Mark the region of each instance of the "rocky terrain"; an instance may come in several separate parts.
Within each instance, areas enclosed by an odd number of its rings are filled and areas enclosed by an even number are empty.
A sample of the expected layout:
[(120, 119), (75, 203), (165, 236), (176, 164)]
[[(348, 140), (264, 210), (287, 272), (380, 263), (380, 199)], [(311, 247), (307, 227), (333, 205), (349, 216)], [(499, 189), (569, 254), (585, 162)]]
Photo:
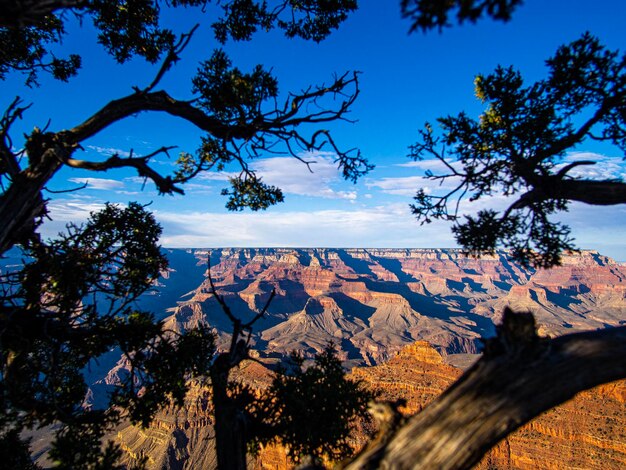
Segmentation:
[[(470, 258), (455, 250), (429, 249), (220, 249), (194, 251), (196, 268), (210, 266), (217, 290), (240, 318), (250, 318), (264, 306), (272, 290), (277, 293), (265, 318), (256, 324), (253, 334), (257, 350), (267, 357), (279, 357), (294, 349), (313, 355), (331, 340), (341, 349), (344, 361), (350, 365), (375, 365), (391, 357), (405, 345), (420, 340), (427, 341), (445, 355), (461, 353), (478, 353), (481, 344), (480, 338), (494, 334), (494, 325), (505, 306), (532, 311), (538, 320), (541, 335), (558, 335), (575, 331), (601, 328), (626, 323), (626, 267), (592, 251), (564, 257), (563, 266), (548, 270), (525, 269), (508, 261), (505, 252), (488, 257)], [(191, 295), (171, 310), (168, 326), (181, 330), (203, 321), (213, 326), (226, 337), (231, 326), (213, 297), (207, 280), (193, 287)]]
[[(545, 413), (513, 433), (486, 455), (477, 469), (626, 469), (626, 381), (618, 381), (583, 392), (570, 401)], [(370, 388), (379, 392), (381, 399), (394, 401), (399, 398), (407, 399), (407, 407), (400, 410), (408, 414), (418, 412), (457, 379), (461, 371), (448, 365), (437, 351), (424, 342), (419, 342), (405, 348), (387, 362), (378, 366), (353, 369), (352, 375), (366, 382)]]
[[(167, 325), (179, 331), (205, 322), (214, 327), (223, 341), (228, 340), (230, 325), (214, 298), (205, 276), (208, 264), (217, 289), (237, 316), (250, 318), (264, 306), (272, 290), (277, 292), (265, 318), (257, 323), (252, 337), (262, 363), (276, 362), (294, 348), (311, 355), (332, 340), (339, 348), (347, 367), (356, 366), (351, 373), (388, 400), (407, 399), (407, 405), (400, 410), (408, 414), (418, 412), (463, 373), (451, 364), (469, 364), (480, 348), (480, 337), (491, 335), (505, 305), (534, 312), (542, 334), (553, 335), (626, 323), (626, 267), (592, 251), (565, 257), (563, 266), (547, 271), (535, 271), (510, 263), (504, 253), (478, 259), (467, 258), (455, 250), (334, 249), (223, 249), (180, 252), (161, 290), (149, 300), (163, 305), (173, 297), (166, 291), (174, 280), (180, 292), (188, 291), (168, 312)], [(487, 455), (478, 468), (626, 468), (626, 382), (616, 382), (582, 393), (570, 402), (539, 417), (509, 437)], [(130, 460), (143, 454), (149, 457), (150, 468), (212, 468), (215, 463), (209, 389), (194, 383), (184, 410), (165, 409), (148, 430), (123, 425), (115, 433)], [(255, 468), (290, 468), (283, 449), (273, 447), (265, 449), (249, 465)], [(237, 377), (261, 389), (269, 383), (270, 370), (252, 362), (237, 371)], [(99, 385), (113, 385), (125, 364), (117, 364)], [(184, 283), (185, 278), (192, 275), (201, 282), (194, 286)], [(365, 443), (365, 435), (356, 435), (355, 443)]]
[[(487, 454), (476, 469), (626, 469), (626, 381), (618, 381), (581, 393), (569, 402), (546, 413), (519, 429)], [(194, 383), (187, 400), (187, 406), (181, 410), (167, 409), (160, 413), (148, 430), (126, 425), (119, 428), (115, 437), (126, 452), (126, 458), (132, 460), (142, 455), (148, 456), (150, 469), (182, 469), (215, 468), (215, 458), (211, 406), (207, 388)], [(445, 363), (440, 353), (426, 342), (417, 342), (403, 348), (386, 362), (376, 366), (353, 368), (351, 378), (363, 381), (367, 387), (379, 393), (379, 399), (393, 401), (401, 398), (406, 400), (406, 405), (399, 410), (408, 416), (418, 412), (441, 393), (461, 375), (462, 371)], [(250, 469), (286, 469), (294, 467), (287, 458), (284, 449), (274, 446), (262, 449), (259, 455), (250, 459)], [(261, 389), (269, 383), (270, 372), (257, 363), (247, 361), (234, 375), (234, 380), (241, 380)], [(356, 445), (364, 445), (368, 438), (359, 429), (353, 439)]]

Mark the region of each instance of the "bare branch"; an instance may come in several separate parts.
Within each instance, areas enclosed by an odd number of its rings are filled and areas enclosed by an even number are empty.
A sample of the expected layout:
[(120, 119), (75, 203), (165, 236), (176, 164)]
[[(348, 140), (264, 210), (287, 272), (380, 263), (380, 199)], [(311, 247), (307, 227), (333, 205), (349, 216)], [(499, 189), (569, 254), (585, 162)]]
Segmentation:
[(134, 93), (123, 98), (111, 101), (88, 119), (79, 125), (68, 131), (65, 134), (69, 140), (77, 143), (86, 140), (116, 122), (141, 112), (152, 111), (160, 111), (186, 120), (203, 130), (219, 138), (243, 138), (250, 137), (253, 133), (252, 129), (239, 126), (231, 126), (223, 123), (219, 118), (208, 115), (188, 102), (176, 100), (164, 91), (145, 93)]
[(246, 323), (242, 325), (242, 329), (250, 330), (256, 321), (263, 318), (272, 301), (276, 294), (275, 288), (274, 290), (273, 288), (266, 303), (262, 309), (253, 319)]
[(222, 297), (217, 293), (211, 273), (210, 257), (209, 255), (207, 263), (207, 274), (211, 290), (211, 292), (218, 302), (224, 312), (228, 318), (233, 324), (240, 323), (240, 322), (232, 313), (230, 309)]
[(498, 337), (488, 341), (484, 356), (449, 389), (434, 402), (397, 431), (388, 444), (379, 445), (359, 455), (345, 468), (350, 469), (395, 468), (458, 469), (470, 468), (480, 460), (484, 453), (501, 439), (539, 414), (572, 398), (576, 393), (600, 384), (626, 377), (626, 327), (621, 327), (568, 335), (552, 339), (536, 337), (534, 329), (534, 321), (531, 314), (518, 314), (508, 311), (498, 329)]
[(176, 147), (161, 147), (161, 148), (144, 157), (134, 157), (122, 158), (117, 155), (114, 155), (106, 160), (101, 162), (93, 162), (71, 158), (67, 158), (62, 162), (71, 167), (95, 171), (107, 171), (116, 168), (123, 168), (128, 167), (135, 168), (140, 176), (150, 178), (156, 185), (160, 193), (165, 194), (169, 194), (173, 192), (184, 194), (183, 190), (177, 187), (169, 176), (164, 177), (157, 172), (148, 165), (148, 160), (159, 153), (165, 153)]
[(63, 190), (52, 190), (46, 187), (42, 188), (46, 191), (52, 194), (58, 194), (69, 193), (77, 191), (84, 189), (89, 185), (86, 181), (85, 183), (75, 188)]
[(4, 172), (13, 177), (19, 173), (20, 169), (18, 161), (12, 150), (12, 142), (9, 135), (9, 129), (17, 119), (21, 119), (24, 112), (32, 106), (32, 104), (25, 106), (19, 106), (22, 102), (20, 98), (16, 97), (7, 108), (4, 114), (0, 120), (0, 156), (2, 164), (0, 168), (0, 174)]
[(180, 53), (187, 47), (193, 35), (200, 25), (196, 24), (189, 32), (181, 35), (177, 44), (171, 48), (163, 62), (157, 74), (149, 86), (142, 90), (136, 89), (137, 92), (142, 93), (146, 93), (152, 91), (158, 84), (167, 71), (179, 60)]
[(561, 179), (565, 177), (567, 173), (577, 166), (590, 165), (594, 165), (598, 162), (587, 160), (583, 161), (579, 161), (571, 163), (565, 166), (558, 171), (555, 176)]
[(581, 202), (592, 205), (613, 205), (626, 203), (626, 183), (615, 181), (606, 180), (602, 181), (586, 180), (572, 180), (557, 178), (553, 176), (548, 176), (540, 184), (524, 194), (508, 208), (505, 214), (507, 217), (513, 209), (520, 209), (531, 206), (533, 204), (544, 201), (561, 199)]

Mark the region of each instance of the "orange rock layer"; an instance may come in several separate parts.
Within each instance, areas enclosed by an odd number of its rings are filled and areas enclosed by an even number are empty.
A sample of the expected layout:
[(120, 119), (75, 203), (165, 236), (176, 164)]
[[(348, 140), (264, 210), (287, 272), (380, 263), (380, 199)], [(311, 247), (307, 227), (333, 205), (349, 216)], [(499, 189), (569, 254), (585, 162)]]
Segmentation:
[[(626, 468), (626, 381), (617, 381), (579, 394), (572, 400), (542, 415), (513, 433), (487, 454), (476, 469), (621, 469)], [(149, 469), (206, 469), (215, 468), (214, 433), (208, 390), (196, 383), (192, 387), (184, 410), (165, 409), (148, 429), (126, 426), (119, 429), (116, 436), (129, 461), (144, 455), (149, 456)], [(460, 376), (461, 370), (446, 364), (442, 356), (426, 342), (417, 342), (404, 348), (385, 363), (371, 367), (357, 367), (352, 370), (351, 378), (361, 380), (383, 400), (405, 399), (408, 403), (401, 411), (408, 415), (419, 412)], [(251, 469), (286, 469), (294, 467), (280, 446), (264, 447), (249, 463)], [(241, 379), (261, 390), (269, 383), (269, 370), (256, 363), (248, 363), (235, 374)], [(354, 435), (354, 442), (363, 445), (366, 441), (365, 435)]]

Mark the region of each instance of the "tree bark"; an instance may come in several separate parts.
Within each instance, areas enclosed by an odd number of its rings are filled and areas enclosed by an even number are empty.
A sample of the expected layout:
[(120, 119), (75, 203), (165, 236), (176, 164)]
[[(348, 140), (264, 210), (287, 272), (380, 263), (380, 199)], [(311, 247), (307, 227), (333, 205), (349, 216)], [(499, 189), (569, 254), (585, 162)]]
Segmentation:
[(247, 450), (246, 435), (246, 422), (243, 410), (239, 410), (228, 394), (228, 378), (231, 367), (230, 353), (221, 353), (215, 361), (211, 369), (211, 382), (215, 422), (217, 466), (219, 470), (246, 470), (246, 454)]
[(62, 165), (60, 156), (67, 153), (62, 147), (54, 146), (43, 153), (36, 164), (30, 165), (16, 176), (5, 193), (0, 196), (0, 234), (0, 256), (17, 243), (33, 234), (37, 226), (37, 219), (46, 214), (45, 201), (42, 194), (43, 188)]
[(556, 179), (552, 177), (548, 177), (544, 180), (539, 180), (540, 184), (536, 184), (534, 188), (522, 195), (512, 208), (520, 208), (527, 207), (534, 203), (547, 200), (558, 199), (576, 201), (591, 205), (614, 205), (626, 203), (626, 183), (618, 181), (605, 181), (583, 180)]
[(371, 469), (375, 468), (396, 469), (465, 469), (477, 464), (488, 450), (513, 431), (541, 413), (570, 399), (577, 393), (597, 385), (626, 377), (626, 327), (609, 328), (604, 330), (567, 335), (553, 339), (546, 339), (521, 334), (517, 324), (518, 333), (501, 328), (498, 338), (487, 341), (485, 355), (438, 399), (396, 431), (390, 439), (367, 448), (344, 468), (351, 469)]

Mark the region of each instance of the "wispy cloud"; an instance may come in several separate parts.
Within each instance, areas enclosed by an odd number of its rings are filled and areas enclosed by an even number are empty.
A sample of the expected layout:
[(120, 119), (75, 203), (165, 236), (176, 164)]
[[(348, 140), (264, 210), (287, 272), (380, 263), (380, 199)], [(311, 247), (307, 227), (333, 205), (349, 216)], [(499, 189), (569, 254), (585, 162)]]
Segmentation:
[[(428, 159), (396, 164), (394, 166), (398, 167), (409, 168), (414, 168), (419, 169), (425, 171), (431, 171), (435, 174), (446, 174), (450, 173), (450, 169), (446, 165), (445, 163), (440, 160), (435, 158), (430, 158), (432, 159)], [(461, 167), (456, 161), (446, 159), (447, 163), (454, 167)]]
[(196, 179), (200, 180), (217, 181), (227, 181), (231, 178), (236, 178), (239, 174), (238, 172), (206, 172), (200, 174)]
[(331, 186), (341, 182), (341, 176), (333, 157), (328, 154), (318, 153), (320, 154), (306, 154), (301, 157), (310, 163), (310, 171), (302, 162), (290, 157), (279, 157), (260, 160), (254, 164), (254, 168), (266, 183), (280, 187), (285, 193), (333, 199), (345, 199), (354, 200), (357, 196), (356, 191), (349, 191), (337, 190)]
[(90, 178), (69, 178), (68, 181), (83, 185), (86, 185), (87, 190), (88, 189), (110, 191), (120, 190), (124, 188), (124, 183), (121, 181), (111, 179), (97, 178)]
[[(315, 154), (302, 154), (302, 158), (310, 163), (310, 170), (303, 162), (291, 157), (278, 157), (261, 159), (253, 162), (251, 167), (266, 184), (277, 186), (282, 189), (284, 193), (330, 199), (342, 199), (355, 200), (358, 192), (354, 191), (337, 190), (334, 186), (342, 182), (341, 175), (333, 156), (327, 153), (317, 153)], [(226, 181), (230, 178), (238, 176), (239, 172), (209, 172), (201, 175), (198, 179), (213, 181)]]
[(408, 177), (388, 177), (375, 180), (370, 180), (365, 183), (368, 188), (377, 188), (381, 191), (386, 194), (411, 197), (415, 196), (418, 189), (423, 189), (428, 194), (436, 194), (451, 190), (458, 184), (459, 180), (456, 178), (449, 178), (445, 180), (433, 180), (420, 176), (410, 176)]
[(571, 177), (598, 180), (626, 179), (626, 162), (620, 157), (612, 157), (590, 152), (576, 152), (567, 155), (563, 163), (558, 165), (557, 169), (561, 168), (571, 163), (585, 161), (595, 161), (596, 163), (592, 165), (582, 165), (574, 168), (568, 173)]
[(366, 186), (371, 189), (376, 188), (387, 194), (410, 197), (415, 195), (417, 189), (423, 185), (427, 180), (421, 176), (412, 176), (410, 177), (390, 177), (367, 181)]
[[(117, 155), (121, 157), (127, 158), (131, 155), (129, 151), (124, 150), (112, 147), (104, 147), (92, 145), (88, 145), (87, 148), (96, 152), (104, 156), (109, 157), (113, 155)], [(137, 153), (135, 156), (139, 156)]]
[(447, 224), (435, 224), (420, 226), (411, 215), (408, 206), (404, 204), (394, 204), (369, 209), (277, 212), (228, 214), (205, 212), (195, 212), (184, 214), (158, 211), (157, 218), (164, 228), (163, 245), (174, 247), (249, 246), (382, 246), (398, 247), (413, 246), (455, 246)]

